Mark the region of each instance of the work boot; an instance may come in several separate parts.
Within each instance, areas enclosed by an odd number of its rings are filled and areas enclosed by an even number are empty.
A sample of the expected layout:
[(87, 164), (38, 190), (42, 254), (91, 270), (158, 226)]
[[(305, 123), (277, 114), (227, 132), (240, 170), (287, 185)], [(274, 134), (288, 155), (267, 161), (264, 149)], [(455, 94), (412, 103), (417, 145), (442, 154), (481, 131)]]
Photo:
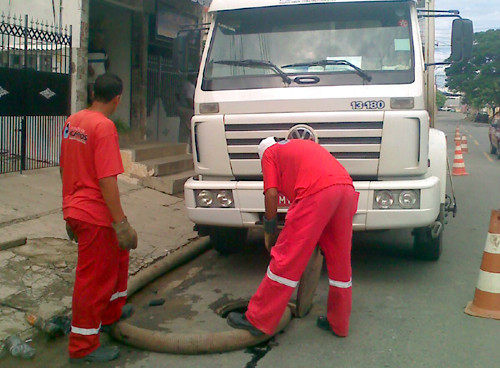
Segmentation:
[[(121, 320), (123, 320), (129, 318), (134, 313), (134, 309), (132, 304), (127, 304), (122, 307), (122, 313), (120, 319)], [(113, 327), (117, 322), (114, 323), (105, 325), (101, 325), (100, 332), (109, 333)]]
[(78, 358), (69, 358), (70, 363), (74, 363), (79, 364), (77, 363), (94, 362), (106, 362), (114, 360), (119, 357), (119, 348), (116, 346), (109, 346), (105, 347), (101, 346), (89, 354), (85, 356)]
[(264, 335), (264, 333), (252, 325), (246, 318), (244, 313), (232, 312), (230, 312), (227, 317), (227, 323), (232, 327), (238, 329), (243, 329), (248, 331), (254, 336), (258, 337)]
[(316, 324), (319, 328), (332, 333), (334, 335), (338, 337), (345, 337), (347, 336), (342, 336), (337, 334), (333, 331), (327, 318), (327, 316), (319, 316), (317, 319)]

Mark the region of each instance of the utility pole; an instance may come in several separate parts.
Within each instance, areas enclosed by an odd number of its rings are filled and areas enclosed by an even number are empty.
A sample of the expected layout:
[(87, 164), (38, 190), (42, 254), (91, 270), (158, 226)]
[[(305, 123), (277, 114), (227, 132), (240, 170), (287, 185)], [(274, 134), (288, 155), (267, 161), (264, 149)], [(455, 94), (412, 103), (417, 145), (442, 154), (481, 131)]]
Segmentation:
[(63, 0), (59, 0), (59, 27), (61, 34), (62, 32), (63, 27), (62, 20), (63, 4)]

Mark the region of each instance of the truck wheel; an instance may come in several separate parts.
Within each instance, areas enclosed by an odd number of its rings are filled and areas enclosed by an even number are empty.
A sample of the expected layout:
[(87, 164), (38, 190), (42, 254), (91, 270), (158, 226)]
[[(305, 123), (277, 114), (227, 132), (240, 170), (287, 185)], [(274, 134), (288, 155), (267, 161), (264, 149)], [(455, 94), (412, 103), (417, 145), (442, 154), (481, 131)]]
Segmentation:
[[(442, 252), (443, 234), (443, 230), (442, 228), (437, 238), (432, 238), (432, 229), (428, 227), (414, 229), (414, 243), (413, 248), (415, 257), (422, 260), (432, 261), (436, 261), (439, 259)], [(441, 210), (437, 220), (444, 226), (444, 205), (441, 205)]]
[(238, 228), (216, 227), (211, 227), (209, 230), (209, 234), (210, 240), (214, 249), (221, 254), (232, 254), (238, 252), (242, 247), (245, 241), (247, 236), (248, 230), (247, 228)]

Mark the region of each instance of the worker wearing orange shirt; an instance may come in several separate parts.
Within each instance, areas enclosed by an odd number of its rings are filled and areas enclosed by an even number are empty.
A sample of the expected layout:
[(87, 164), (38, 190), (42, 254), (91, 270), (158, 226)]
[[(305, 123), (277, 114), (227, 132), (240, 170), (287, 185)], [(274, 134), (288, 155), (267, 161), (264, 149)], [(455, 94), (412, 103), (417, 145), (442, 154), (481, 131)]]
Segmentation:
[(333, 332), (335, 336), (344, 337), (348, 335), (352, 298), (351, 246), (352, 240), (352, 221), (357, 208), (358, 194), (354, 189), (351, 177), (339, 162), (324, 148), (312, 141), (295, 139), (277, 142), (274, 137), (268, 137), (259, 143), (259, 155), (261, 159), (264, 185), (265, 205), (264, 227), (266, 235), (271, 235), (277, 232), (277, 211), (279, 194), (283, 194), (292, 202), (286, 217), (285, 225), (278, 237), (276, 244), (271, 250), (271, 260), (265, 276), (257, 291), (251, 299), (246, 313), (231, 312), (227, 319), (230, 326), (247, 330), (254, 335), (274, 334), (291, 296), (299, 281), (315, 248), (319, 244), (326, 260), (329, 280), (329, 289), (327, 315), (318, 317), (317, 327)]

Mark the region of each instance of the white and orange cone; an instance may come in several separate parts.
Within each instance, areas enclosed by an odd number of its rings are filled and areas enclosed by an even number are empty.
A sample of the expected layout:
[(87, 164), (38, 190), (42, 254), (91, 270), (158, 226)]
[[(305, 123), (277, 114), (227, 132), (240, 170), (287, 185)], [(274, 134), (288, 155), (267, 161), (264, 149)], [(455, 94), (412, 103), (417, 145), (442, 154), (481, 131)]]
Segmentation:
[(459, 130), (459, 126), (457, 126), (455, 132), (455, 136), (454, 141), (460, 141), (461, 139), (461, 135)]
[(465, 312), (470, 315), (487, 318), (500, 319), (500, 210), (493, 210), (491, 216), (489, 228), (478, 281), (473, 301), (468, 303)]
[(452, 174), (453, 176), (457, 176), (470, 175), (466, 172), (465, 167), (465, 163), (463, 157), (463, 155), (461, 149), (461, 145), (460, 141), (455, 141), (456, 148), (455, 150), (454, 161), (452, 169)]
[(461, 147), (462, 153), (467, 153), (469, 152), (468, 148), (467, 137), (466, 135), (463, 135), (461, 141)]

